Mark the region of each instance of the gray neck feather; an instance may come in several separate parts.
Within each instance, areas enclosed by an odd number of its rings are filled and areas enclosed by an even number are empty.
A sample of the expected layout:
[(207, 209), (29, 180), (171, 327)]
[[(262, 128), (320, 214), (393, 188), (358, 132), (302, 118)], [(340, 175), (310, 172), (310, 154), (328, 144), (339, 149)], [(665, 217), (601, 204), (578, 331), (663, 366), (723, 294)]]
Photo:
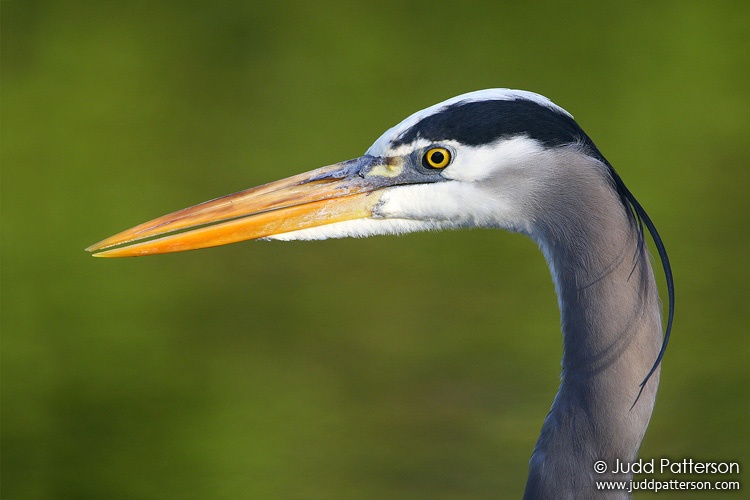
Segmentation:
[[(597, 161), (571, 150), (556, 155), (547, 168), (541, 169), (547, 179), (542, 183), (544, 191), (531, 199), (535, 212), (530, 232), (545, 254), (556, 285), (561, 313), (563, 340), (562, 381), (532, 456), (525, 498), (536, 499), (627, 498), (627, 493), (596, 491), (594, 480), (631, 480), (631, 474), (594, 474), (593, 462), (603, 459), (611, 469), (617, 460), (628, 464), (635, 459), (651, 415), (659, 380), (658, 370), (652, 377), (635, 405), (641, 383), (657, 357), (662, 339), (658, 293), (647, 253), (638, 249), (637, 228), (607, 178), (606, 168)], [(545, 203), (534, 203), (533, 198)]]

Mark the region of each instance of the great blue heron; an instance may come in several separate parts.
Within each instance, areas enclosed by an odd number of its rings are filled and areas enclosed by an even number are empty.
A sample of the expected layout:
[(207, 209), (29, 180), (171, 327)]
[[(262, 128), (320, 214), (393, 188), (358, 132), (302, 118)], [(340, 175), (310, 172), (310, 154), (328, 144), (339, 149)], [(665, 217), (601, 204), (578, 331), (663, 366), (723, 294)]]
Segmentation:
[[(666, 249), (649, 217), (602, 154), (569, 113), (537, 93), (506, 89), (491, 89), (464, 94), (415, 113), (379, 137), (363, 156), (220, 198), (152, 220), (97, 243), (88, 249), (100, 257), (138, 256), (202, 248), (251, 239), (307, 240), (471, 227), (501, 228), (526, 234), (539, 245), (549, 265), (556, 289), (562, 318), (563, 350), (561, 382), (530, 461), (525, 498), (581, 498), (629, 495), (622, 491), (597, 491), (594, 481), (633, 478), (630, 473), (618, 474), (613, 469), (616, 459), (625, 464), (634, 461), (653, 410), (662, 360), (669, 339), (674, 311), (674, 288)], [(663, 336), (658, 292), (645, 243), (644, 226), (652, 235), (664, 268), (669, 294), (668, 322)], [(598, 460), (608, 464), (603, 474), (593, 466)]]

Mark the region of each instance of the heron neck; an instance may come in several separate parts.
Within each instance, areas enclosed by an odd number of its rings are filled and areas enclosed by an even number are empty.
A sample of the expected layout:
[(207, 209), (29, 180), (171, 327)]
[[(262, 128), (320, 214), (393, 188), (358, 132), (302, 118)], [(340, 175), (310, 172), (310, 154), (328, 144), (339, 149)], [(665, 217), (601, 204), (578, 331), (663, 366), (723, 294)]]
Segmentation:
[[(557, 290), (562, 319), (563, 351), (561, 384), (545, 422), (530, 463), (530, 471), (525, 498), (576, 498), (599, 497), (593, 481), (612, 479), (630, 479), (631, 474), (594, 474), (593, 463), (603, 459), (611, 469), (616, 462), (629, 463), (635, 459), (653, 409), (659, 374), (655, 372), (635, 405), (641, 383), (657, 357), (661, 341), (661, 325), (658, 296), (651, 266), (646, 251), (639, 247), (637, 228), (613, 188), (600, 177), (602, 183), (587, 185), (591, 178), (576, 179), (576, 186), (556, 205), (551, 205), (532, 236), (538, 241), (549, 263)], [(625, 493), (619, 492), (612, 498), (627, 497)]]

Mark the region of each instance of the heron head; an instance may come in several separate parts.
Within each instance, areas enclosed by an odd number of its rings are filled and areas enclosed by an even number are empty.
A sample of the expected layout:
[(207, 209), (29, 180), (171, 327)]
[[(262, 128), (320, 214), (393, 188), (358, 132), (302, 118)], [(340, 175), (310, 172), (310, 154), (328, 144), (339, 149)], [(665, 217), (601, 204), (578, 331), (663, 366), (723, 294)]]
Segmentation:
[[(527, 231), (531, 217), (523, 201), (532, 199), (539, 169), (545, 164), (542, 154), (561, 146), (579, 144), (589, 140), (568, 113), (539, 94), (507, 89), (491, 89), (458, 96), (413, 114), (378, 138), (363, 156), (202, 203), (141, 224), (104, 240), (86, 249), (102, 257), (138, 256), (203, 248), (258, 238), (289, 240), (402, 233), (423, 230), (475, 226), (490, 226)], [(528, 165), (536, 165), (533, 174)]]

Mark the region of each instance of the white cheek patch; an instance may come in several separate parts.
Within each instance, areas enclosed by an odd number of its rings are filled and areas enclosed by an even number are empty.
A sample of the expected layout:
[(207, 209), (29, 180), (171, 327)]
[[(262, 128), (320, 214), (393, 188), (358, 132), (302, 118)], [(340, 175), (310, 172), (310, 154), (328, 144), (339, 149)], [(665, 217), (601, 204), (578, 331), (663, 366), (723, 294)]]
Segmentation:
[(421, 185), (404, 186), (392, 189), (382, 195), (381, 201), (376, 207), (374, 215), (388, 219), (416, 219), (429, 223), (434, 227), (443, 229), (477, 227), (500, 227), (513, 230), (526, 229), (518, 226), (522, 219), (512, 205), (492, 191), (488, 191), (470, 183), (450, 182)]
[(477, 146), (456, 146), (456, 159), (443, 171), (442, 176), (446, 178), (466, 182), (473, 182), (500, 175), (505, 170), (523, 165), (533, 166), (535, 155), (545, 152), (545, 148), (537, 141), (524, 136), (520, 136), (509, 139), (501, 139), (492, 144)]

